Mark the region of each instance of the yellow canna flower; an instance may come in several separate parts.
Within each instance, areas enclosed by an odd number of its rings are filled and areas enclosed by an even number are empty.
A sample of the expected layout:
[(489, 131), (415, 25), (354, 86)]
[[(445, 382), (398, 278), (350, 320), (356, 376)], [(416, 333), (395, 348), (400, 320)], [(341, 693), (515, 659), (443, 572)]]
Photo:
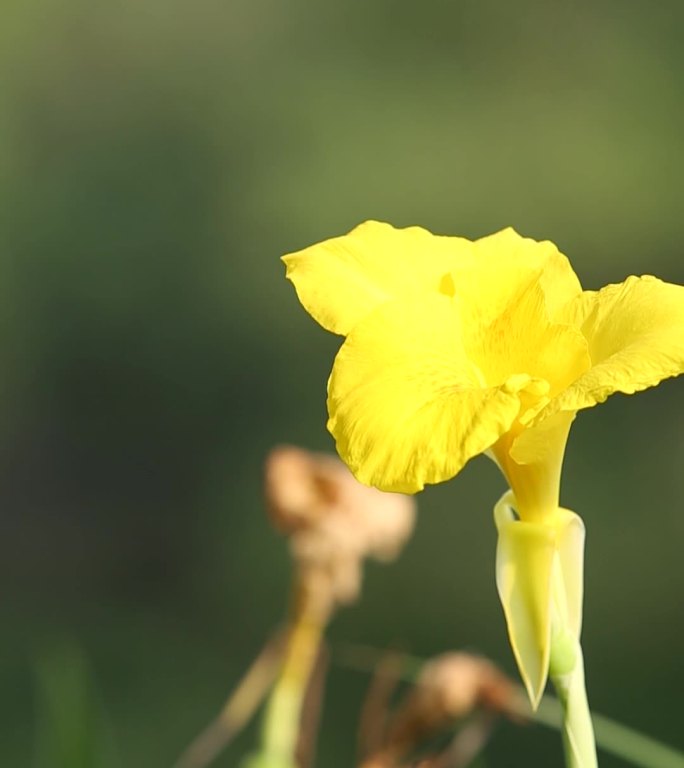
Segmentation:
[(303, 307), (326, 329), (346, 337), (337, 355), (328, 385), (329, 430), (335, 438), (338, 452), (360, 481), (387, 491), (412, 493), (455, 476), (469, 459), (484, 452), (496, 461), (513, 492), (502, 499), (495, 514), (498, 530), (497, 581), (516, 658), (533, 703), (539, 702), (548, 672), (572, 671), (581, 623), (583, 524), (573, 512), (559, 508), (560, 471), (569, 429), (577, 411), (598, 404), (615, 392), (634, 393), (684, 371), (684, 288), (647, 276), (585, 292), (565, 256), (551, 243), (523, 238), (510, 228), (475, 241), (435, 235), (419, 227), (400, 229), (370, 220), (349, 233), (283, 257)]

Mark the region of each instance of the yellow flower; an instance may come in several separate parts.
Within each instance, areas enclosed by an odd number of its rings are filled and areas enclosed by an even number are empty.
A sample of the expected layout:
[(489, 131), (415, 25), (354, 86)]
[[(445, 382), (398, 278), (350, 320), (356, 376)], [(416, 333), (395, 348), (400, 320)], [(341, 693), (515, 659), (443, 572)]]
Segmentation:
[[(497, 576), (514, 650), (533, 702), (541, 695), (554, 645), (552, 635), (569, 630), (579, 636), (578, 599), (581, 613), (581, 562), (582, 522), (571, 512), (559, 509), (560, 472), (568, 431), (577, 411), (598, 404), (615, 392), (631, 394), (684, 371), (684, 288), (647, 276), (584, 292), (566, 257), (551, 243), (523, 238), (510, 228), (475, 241), (434, 235), (419, 227), (400, 229), (371, 220), (347, 234), (283, 257), (303, 307), (325, 328), (346, 338), (337, 356), (328, 385), (329, 429), (335, 438), (338, 452), (360, 481), (387, 491), (412, 493), (455, 476), (470, 458), (485, 452), (501, 467), (513, 494), (498, 512), (499, 546)], [(530, 582), (523, 595), (519, 584)]]

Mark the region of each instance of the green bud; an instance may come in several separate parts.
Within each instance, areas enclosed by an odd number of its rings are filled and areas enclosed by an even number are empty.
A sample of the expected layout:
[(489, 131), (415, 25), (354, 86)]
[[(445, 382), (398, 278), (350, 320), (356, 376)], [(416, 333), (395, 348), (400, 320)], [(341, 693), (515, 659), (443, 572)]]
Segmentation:
[(552, 638), (550, 651), (549, 670), (551, 677), (555, 678), (569, 674), (574, 670), (577, 659), (577, 642), (571, 633), (566, 630), (561, 630), (554, 633)]

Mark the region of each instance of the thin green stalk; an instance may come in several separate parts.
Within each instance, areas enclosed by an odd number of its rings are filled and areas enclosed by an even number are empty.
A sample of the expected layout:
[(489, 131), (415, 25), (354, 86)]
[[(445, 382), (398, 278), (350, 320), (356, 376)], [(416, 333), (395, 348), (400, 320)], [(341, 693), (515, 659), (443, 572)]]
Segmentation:
[[(600, 714), (593, 713), (592, 717), (597, 744), (605, 751), (623, 759), (638, 768), (684, 768), (684, 754), (650, 737)], [(563, 716), (561, 702), (546, 695), (542, 700), (538, 709), (532, 716), (539, 724), (555, 729), (560, 728)]]
[(263, 722), (261, 747), (258, 755), (252, 757), (248, 763), (251, 768), (296, 768), (296, 754), (300, 735), (303, 704), (321, 644), (322, 635), (327, 619), (327, 610), (301, 585), (296, 591), (293, 609), (293, 616), (288, 638), (282, 667), (276, 683), (268, 700)]
[(567, 768), (597, 768), (598, 764), (596, 753), (595, 741), (591, 715), (586, 694), (583, 660), (580, 646), (577, 644), (574, 669), (568, 674), (550, 675), (562, 707), (562, 731)]

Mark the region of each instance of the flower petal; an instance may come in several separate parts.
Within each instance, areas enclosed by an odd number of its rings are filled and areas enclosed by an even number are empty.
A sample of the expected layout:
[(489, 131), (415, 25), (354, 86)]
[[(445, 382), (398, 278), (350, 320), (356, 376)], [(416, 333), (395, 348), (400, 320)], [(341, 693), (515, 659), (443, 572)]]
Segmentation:
[(461, 339), (461, 320), (457, 301), (437, 293), (424, 293), (408, 299), (386, 302), (355, 327), (338, 353), (329, 383), (329, 429), (336, 439), (338, 452), (360, 481), (387, 491), (415, 493), (427, 483), (441, 482), (454, 476), (469, 459), (487, 449), (512, 425), (520, 406), (519, 392), (530, 383), (530, 377), (523, 375), (498, 387), (486, 387), (481, 373), (466, 355)]
[(476, 304), (484, 322), (489, 322), (504, 312), (518, 294), (522, 293), (532, 284), (538, 283), (544, 295), (547, 315), (553, 320), (562, 307), (581, 293), (581, 286), (568, 260), (551, 241), (538, 242), (520, 235), (511, 227), (473, 242), (475, 259), (472, 266), (464, 264), (455, 279), (457, 295), (465, 301)]
[(590, 407), (603, 401), (614, 392), (630, 394), (658, 384), (661, 380), (684, 373), (684, 287), (667, 283), (651, 276), (631, 277), (621, 284), (609, 285), (597, 292), (586, 292), (568, 307), (568, 319), (578, 326), (588, 341), (592, 367), (565, 390), (537, 417), (538, 421), (560, 410), (574, 410)]
[(472, 242), (462, 238), (437, 236), (419, 227), (397, 229), (386, 223), (367, 221), (346, 235), (328, 240), (283, 257), (287, 270), (286, 276), (294, 283), (299, 299), (307, 311), (327, 330), (345, 335), (364, 317), (385, 301), (423, 289), (439, 291), (443, 277), (459, 267), (460, 262), (472, 260)]

